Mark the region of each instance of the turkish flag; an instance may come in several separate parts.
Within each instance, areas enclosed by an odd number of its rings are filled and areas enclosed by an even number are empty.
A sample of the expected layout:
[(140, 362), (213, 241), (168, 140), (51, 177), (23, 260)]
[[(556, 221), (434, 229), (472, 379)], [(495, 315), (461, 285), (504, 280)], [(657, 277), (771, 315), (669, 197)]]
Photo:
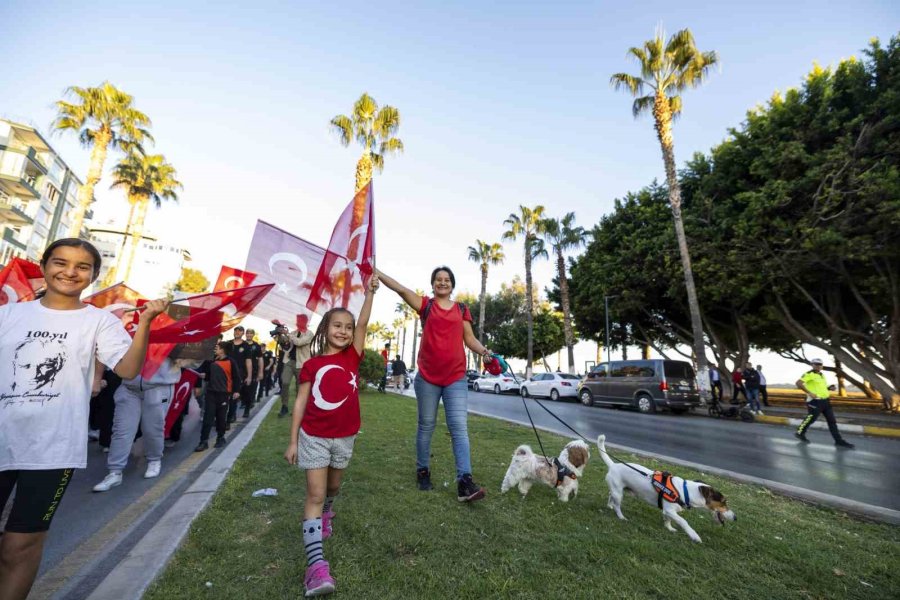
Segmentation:
[(0, 305), (11, 303), (30, 301), (35, 298), (35, 292), (45, 285), (43, 274), (39, 265), (24, 259), (14, 257), (0, 272)]
[(186, 298), (190, 311), (189, 316), (159, 328), (151, 327), (150, 343), (193, 343), (215, 336), (237, 325), (269, 292), (274, 287), (272, 283), (193, 296)]
[[(136, 311), (124, 312), (129, 309), (141, 306), (147, 302), (146, 298), (123, 283), (118, 283), (83, 299), (84, 302), (111, 312), (122, 320), (127, 332), (133, 337), (137, 327), (140, 313)], [(148, 379), (156, 373), (163, 361), (174, 349), (176, 343), (156, 343), (150, 342), (140, 376)], [(153, 331), (169, 326), (176, 321), (163, 312), (151, 323), (151, 338)]]
[(374, 272), (375, 247), (373, 197), (372, 181), (358, 192), (342, 213), (335, 226), (326, 252), (310, 292), (307, 308), (322, 315), (333, 307), (361, 306), (369, 280)]
[(250, 286), (256, 277), (256, 273), (241, 270), (222, 265), (218, 279), (212, 291), (216, 292), (231, 289), (241, 288)]
[(179, 416), (185, 409), (189, 402), (196, 382), (199, 376), (199, 373), (190, 369), (182, 369), (182, 374), (179, 382), (175, 385), (173, 396), (170, 400), (169, 407), (165, 418), (164, 437), (168, 437), (170, 432), (171, 428)]
[(253, 315), (270, 320), (277, 320), (288, 324), (296, 322), (302, 316), (308, 321), (310, 314), (306, 307), (311, 288), (325, 255), (325, 249), (263, 221), (257, 221), (246, 263), (246, 269), (257, 274), (256, 283), (272, 283), (276, 287), (257, 306), (253, 311)]

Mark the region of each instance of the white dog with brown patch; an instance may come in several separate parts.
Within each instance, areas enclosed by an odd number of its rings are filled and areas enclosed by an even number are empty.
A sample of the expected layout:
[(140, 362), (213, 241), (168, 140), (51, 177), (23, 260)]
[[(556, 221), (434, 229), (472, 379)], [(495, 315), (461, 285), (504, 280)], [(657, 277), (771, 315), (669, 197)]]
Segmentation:
[(577, 495), (579, 483), (590, 456), (589, 446), (581, 440), (574, 440), (567, 444), (556, 459), (534, 454), (529, 445), (522, 445), (517, 448), (501, 485), (501, 494), (516, 486), (524, 497), (535, 482), (541, 482), (556, 490), (559, 500), (566, 503), (571, 495)]
[[(636, 496), (649, 504), (658, 506), (662, 510), (664, 525), (668, 531), (677, 532), (672, 523), (676, 523), (695, 542), (702, 542), (700, 537), (679, 513), (684, 509), (699, 508), (711, 511), (713, 520), (722, 525), (727, 521), (736, 521), (737, 517), (728, 507), (725, 497), (711, 486), (699, 481), (691, 481), (663, 472), (655, 472), (638, 464), (614, 462), (605, 449), (605, 435), (600, 435), (597, 440), (598, 449), (608, 468), (606, 479), (609, 490), (608, 507), (614, 510), (619, 519), (626, 520), (621, 510), (621, 504), (625, 490), (629, 490)], [(655, 488), (654, 479), (659, 486)]]

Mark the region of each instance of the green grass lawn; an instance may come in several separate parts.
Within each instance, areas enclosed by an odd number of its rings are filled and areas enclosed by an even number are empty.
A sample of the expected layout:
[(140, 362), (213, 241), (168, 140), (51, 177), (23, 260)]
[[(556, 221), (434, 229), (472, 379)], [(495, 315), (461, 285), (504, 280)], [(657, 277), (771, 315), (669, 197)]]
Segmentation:
[[(703, 545), (664, 530), (659, 511), (629, 496), (622, 505), (629, 522), (620, 522), (606, 506), (605, 467), (594, 448), (577, 498), (567, 504), (558, 502), (552, 489), (536, 485), (525, 500), (514, 490), (502, 496), (498, 490), (513, 450), (522, 442), (537, 447), (532, 430), (477, 416), (469, 420), (475, 479), (489, 490), (487, 499), (471, 505), (457, 503), (450, 439), (442, 420), (434, 436), (432, 469), (435, 491), (419, 493), (414, 484), (415, 401), (394, 395), (367, 393), (362, 396), (363, 426), (336, 506), (335, 535), (325, 542), (326, 559), (331, 563), (339, 597), (391, 599), (444, 598), (687, 598), (897, 598), (900, 594), (900, 528), (869, 523), (772, 494), (765, 489), (707, 475), (701, 477), (725, 494), (739, 520), (723, 527), (714, 524), (705, 510), (683, 513), (703, 539)], [(281, 458), (289, 438), (289, 419), (278, 419), (273, 410), (241, 456), (213, 501), (194, 523), (187, 540), (145, 598), (161, 600), (209, 598), (301, 598), (305, 560), (300, 529), (304, 492), (304, 474)], [(546, 451), (556, 454), (567, 439), (547, 434), (543, 438)], [(253, 490), (277, 487), (278, 497), (251, 498)], [(677, 466), (667, 469), (692, 479), (701, 474)], [(667, 467), (648, 459), (639, 460), (647, 466)]]

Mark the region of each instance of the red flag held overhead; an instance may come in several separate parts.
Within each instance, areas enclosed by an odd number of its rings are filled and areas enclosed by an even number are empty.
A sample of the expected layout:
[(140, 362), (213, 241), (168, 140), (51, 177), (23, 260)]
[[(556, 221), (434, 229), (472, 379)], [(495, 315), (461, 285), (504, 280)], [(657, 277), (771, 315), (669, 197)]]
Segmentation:
[(311, 290), (307, 306), (312, 311), (322, 314), (334, 307), (348, 307), (361, 305), (369, 280), (374, 272), (375, 244), (372, 182), (370, 180), (363, 188), (359, 190), (340, 216), (334, 228), (331, 239)]
[(213, 290), (215, 292), (246, 287), (250, 286), (256, 278), (256, 273), (241, 270), (231, 267), (222, 265), (217, 281)]

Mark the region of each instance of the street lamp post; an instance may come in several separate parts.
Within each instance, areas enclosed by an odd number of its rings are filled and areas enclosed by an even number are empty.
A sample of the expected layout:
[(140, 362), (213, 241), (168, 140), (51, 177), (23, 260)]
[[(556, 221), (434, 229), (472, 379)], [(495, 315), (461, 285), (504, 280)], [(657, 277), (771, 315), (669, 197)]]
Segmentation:
[(606, 324), (605, 331), (606, 342), (607, 358), (608, 365), (611, 361), (610, 355), (611, 349), (610, 351), (609, 334), (610, 330), (609, 321), (609, 299), (618, 297), (618, 295), (604, 295), (605, 311), (605, 320)]

